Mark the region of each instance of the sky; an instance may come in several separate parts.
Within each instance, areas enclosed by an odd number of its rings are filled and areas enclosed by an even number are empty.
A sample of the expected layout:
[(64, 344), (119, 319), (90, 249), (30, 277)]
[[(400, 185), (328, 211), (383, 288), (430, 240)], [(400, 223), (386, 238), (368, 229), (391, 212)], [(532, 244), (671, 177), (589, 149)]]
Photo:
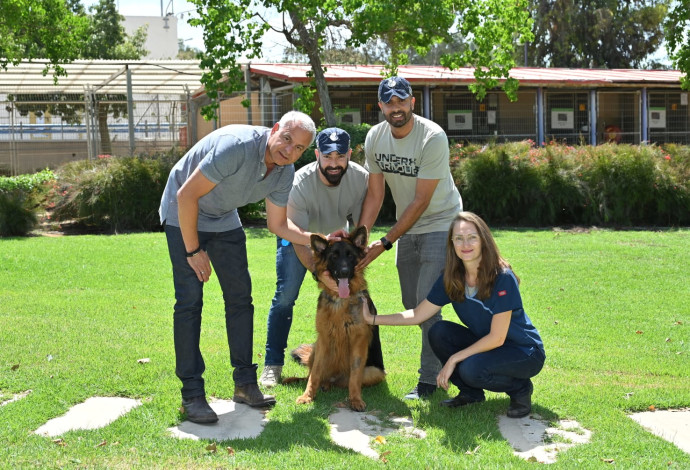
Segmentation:
[[(115, 0), (119, 13), (124, 16), (161, 16), (161, 12), (165, 15), (172, 12), (178, 19), (178, 38), (184, 41), (186, 46), (204, 50), (203, 37), (203, 30), (199, 27), (193, 27), (188, 24), (188, 20), (196, 14), (194, 5), (184, 0)], [(264, 52), (262, 60), (269, 62), (280, 61), (286, 41), (277, 34), (269, 34), (264, 39)], [(98, 3), (98, 0), (80, 0), (86, 8)]]

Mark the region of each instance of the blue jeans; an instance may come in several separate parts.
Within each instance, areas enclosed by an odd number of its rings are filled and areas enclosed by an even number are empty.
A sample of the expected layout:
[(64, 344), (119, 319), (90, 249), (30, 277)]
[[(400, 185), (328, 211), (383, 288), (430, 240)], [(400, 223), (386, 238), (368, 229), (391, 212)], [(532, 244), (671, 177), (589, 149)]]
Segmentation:
[(292, 244), (277, 236), (276, 267), (276, 291), (268, 314), (267, 327), (267, 336), (265, 358), (265, 365), (275, 365), (282, 366), (284, 362), (284, 354), (293, 317), (293, 309), (306, 273), (306, 269), (297, 256)]
[[(200, 247), (207, 252), (222, 290), (225, 307), (226, 332), (229, 346), (231, 364), (233, 368), (233, 379), (236, 385), (243, 385), (256, 382), (257, 365), (252, 363), (253, 337), (253, 307), (251, 293), (252, 286), (248, 268), (246, 248), (246, 238), (243, 228), (223, 232), (199, 232)], [(174, 342), (176, 358), (176, 374), (182, 383), (181, 393), (184, 399), (205, 395), (203, 374), (205, 365), (199, 346), (201, 327), (204, 283), (199, 281), (194, 271), (189, 265), (185, 255), (186, 251), (179, 227), (166, 225), (165, 230), (172, 267), (176, 302), (174, 308)]]
[[(544, 352), (536, 346), (529, 352), (515, 346), (505, 344), (497, 348), (471, 356), (458, 364), (450, 378), (450, 382), (457, 386), (463, 396), (478, 399), (484, 399), (484, 390), (507, 393), (510, 397), (517, 397), (530, 393), (532, 389), (530, 378), (538, 374), (542, 368), (545, 360)], [(452, 355), (476, 342), (480, 338), (475, 335), (466, 327), (450, 321), (440, 321), (429, 330), (429, 340), (432, 348), (440, 361), (444, 364)]]
[[(433, 285), (444, 269), (447, 231), (421, 234), (405, 234), (398, 240), (396, 252), (396, 265), (398, 272), (403, 305), (407, 309), (414, 308), (427, 297)], [(436, 314), (426, 321), (419, 325), (421, 329), (422, 344), (420, 357), (419, 382), (435, 385), (437, 376), (442, 366), (430, 346), (428, 339), (428, 332), (431, 327), (442, 318), (440, 309)]]

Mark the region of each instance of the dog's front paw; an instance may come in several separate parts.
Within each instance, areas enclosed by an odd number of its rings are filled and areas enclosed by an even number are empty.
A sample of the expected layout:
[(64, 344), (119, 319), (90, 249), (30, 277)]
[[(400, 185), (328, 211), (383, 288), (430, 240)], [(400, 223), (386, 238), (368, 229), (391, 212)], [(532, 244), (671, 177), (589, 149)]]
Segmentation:
[(305, 393), (296, 399), (296, 403), (299, 404), (307, 404), (312, 402), (314, 398)]
[(360, 398), (350, 398), (350, 406), (353, 411), (357, 411), (360, 412), (364, 411), (366, 407), (366, 403)]

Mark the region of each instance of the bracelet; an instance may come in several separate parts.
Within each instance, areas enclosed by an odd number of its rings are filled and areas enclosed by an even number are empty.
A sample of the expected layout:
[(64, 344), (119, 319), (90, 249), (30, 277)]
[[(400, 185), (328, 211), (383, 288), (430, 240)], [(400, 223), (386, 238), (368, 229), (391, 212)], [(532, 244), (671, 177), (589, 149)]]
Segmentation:
[(190, 252), (186, 252), (186, 257), (189, 258), (193, 257), (200, 253), (201, 251), (201, 247), (199, 246), (198, 248)]

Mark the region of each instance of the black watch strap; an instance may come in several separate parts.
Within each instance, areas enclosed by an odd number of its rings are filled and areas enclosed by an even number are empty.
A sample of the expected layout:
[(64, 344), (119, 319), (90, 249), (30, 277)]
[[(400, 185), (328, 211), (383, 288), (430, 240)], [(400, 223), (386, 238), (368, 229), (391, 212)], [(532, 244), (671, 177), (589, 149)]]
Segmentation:
[(189, 258), (193, 257), (200, 253), (201, 251), (201, 247), (199, 246), (198, 248), (190, 252), (186, 252), (186, 257)]
[(385, 249), (386, 250), (390, 250), (393, 246), (393, 245), (385, 236), (380, 239), (380, 240)]

